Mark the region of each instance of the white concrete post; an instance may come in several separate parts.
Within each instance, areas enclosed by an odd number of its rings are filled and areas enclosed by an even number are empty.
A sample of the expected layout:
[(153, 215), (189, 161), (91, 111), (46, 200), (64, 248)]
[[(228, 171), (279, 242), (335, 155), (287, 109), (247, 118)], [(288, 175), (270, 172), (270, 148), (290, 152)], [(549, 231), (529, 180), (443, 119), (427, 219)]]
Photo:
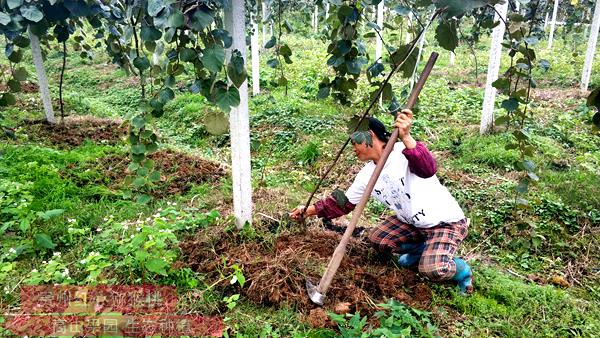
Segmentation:
[(592, 66), (597, 42), (600, 24), (600, 0), (597, 0), (594, 11), (592, 23), (590, 30), (590, 36), (588, 42), (587, 51), (582, 74), (580, 90), (582, 94), (587, 92), (592, 70)]
[(450, 59), (449, 61), (451, 66), (454, 66), (455, 64), (455, 54), (454, 52), (450, 52)]
[(547, 27), (549, 15), (549, 12), (546, 12), (544, 23), (544, 31)]
[(550, 24), (550, 31), (549, 35), (547, 48), (548, 50), (552, 49), (552, 47), (554, 32), (556, 24), (556, 19), (558, 8), (558, 4), (559, 0), (554, 0), (554, 6), (552, 16), (552, 20)]
[(47, 122), (52, 123), (52, 124), (56, 123), (51, 100), (47, 77), (44, 67), (40, 43), (38, 36), (31, 32), (31, 27), (28, 30), (33, 61), (35, 67), (38, 80), (39, 91), (45, 112)]
[(315, 5), (314, 7), (313, 22), (313, 33), (317, 33), (318, 27), (318, 6)]
[(328, 1), (325, 5), (325, 20), (327, 20), (329, 16), (330, 3), (329, 5)]
[[(239, 87), (240, 101), (239, 107), (232, 108), (230, 114), (230, 129), (232, 164), (232, 177), (234, 214), (238, 228), (242, 228), (246, 222), (251, 222), (252, 218), (252, 197), (251, 176), (250, 153), (249, 118), (248, 103), (248, 81), (246, 81)], [(225, 27), (232, 34), (233, 42), (228, 55), (234, 50), (239, 50), (246, 61), (245, 18), (245, 7), (244, 0), (226, 0), (224, 3), (224, 14)]]
[(251, 38), (251, 47), (252, 69), (252, 81), (253, 79), (252, 94), (254, 96), (260, 94), (260, 81), (259, 58), (259, 49), (258, 42), (259, 38), (258, 29), (258, 24), (256, 18), (256, 16), (252, 16), (252, 24), (253, 32)]
[(267, 41), (267, 24), (266, 19), (268, 15), (267, 9), (267, 5), (265, 1), (266, 0), (263, 0), (261, 4), (262, 6), (262, 43), (263, 47), (266, 43)]
[(382, 54), (382, 50), (383, 42), (380, 36), (381, 35), (382, 37), (383, 33), (383, 18), (384, 4), (384, 0), (383, 0), (377, 5), (376, 24), (380, 27), (380, 31), (376, 38), (375, 60), (379, 60), (381, 58)]
[[(493, 82), (497, 80), (500, 66), (502, 48), (501, 44), (503, 40), (504, 33), (506, 28), (503, 22), (502, 22), (493, 29), (489, 58), (488, 68), (481, 120), (480, 129), (480, 133), (484, 134), (488, 132), (493, 128), (494, 120), (494, 109), (496, 90), (492, 85)], [(495, 4), (496, 12), (494, 20), (499, 22), (501, 16), (505, 21), (508, 7), (508, 1), (503, 4)]]

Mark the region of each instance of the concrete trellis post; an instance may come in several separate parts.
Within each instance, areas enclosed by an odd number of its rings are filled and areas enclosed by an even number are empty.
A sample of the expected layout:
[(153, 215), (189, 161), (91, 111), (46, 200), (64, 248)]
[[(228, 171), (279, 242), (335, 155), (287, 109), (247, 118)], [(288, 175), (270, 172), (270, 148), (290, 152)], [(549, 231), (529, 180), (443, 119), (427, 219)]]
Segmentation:
[(252, 22), (252, 28), (253, 30), (251, 38), (251, 48), (252, 70), (252, 96), (260, 94), (260, 80), (259, 57), (259, 52), (258, 39), (259, 41), (258, 32), (258, 24), (256, 19), (256, 15), (254, 15), (251, 20)]
[(581, 93), (586, 93), (587, 91), (591, 75), (592, 69), (593, 60), (596, 48), (600, 24), (600, 0), (596, 0), (592, 23), (590, 30), (590, 33), (582, 75), (580, 89)]
[(549, 12), (546, 12), (544, 23), (544, 31), (547, 27), (549, 15)]
[(450, 57), (449, 62), (451, 66), (454, 66), (455, 64), (455, 54), (454, 52), (450, 52)]
[(313, 33), (317, 33), (318, 25), (318, 6), (315, 5), (314, 7), (313, 20)]
[[(494, 121), (494, 109), (496, 90), (492, 85), (493, 82), (497, 80), (500, 66), (502, 46), (501, 45), (506, 27), (503, 22), (502, 22), (493, 29), (488, 66), (488, 68), (481, 120), (480, 129), (480, 133), (484, 134), (488, 132), (492, 129)], [(500, 18), (506, 19), (508, 5), (508, 1), (503, 4), (495, 4), (496, 12), (494, 21), (502, 20)]]
[(329, 5), (328, 1), (325, 5), (325, 20), (327, 20), (329, 16), (330, 3)]
[(39, 90), (42, 101), (44, 108), (47, 121), (52, 124), (56, 123), (52, 105), (46, 73), (44, 68), (42, 54), (41, 50), (40, 43), (38, 36), (31, 32), (31, 29), (28, 29), (30, 44), (32, 55), (33, 61), (35, 66), (36, 72), (38, 79)]
[(552, 47), (554, 32), (556, 24), (556, 20), (558, 9), (558, 5), (559, 0), (554, 0), (554, 4), (552, 16), (552, 20), (550, 24), (550, 31), (548, 41), (547, 49), (552, 49)]
[[(231, 109), (230, 116), (230, 130), (232, 161), (232, 177), (234, 214), (238, 228), (242, 228), (246, 222), (251, 222), (252, 218), (252, 198), (250, 152), (249, 118), (248, 105), (248, 81), (246, 81), (239, 87), (240, 101), (239, 106)], [(232, 50), (239, 50), (246, 61), (245, 16), (245, 7), (244, 0), (226, 0), (224, 3), (224, 20), (226, 29), (232, 34), (233, 41), (226, 58), (228, 61)]]
[(262, 8), (262, 43), (263, 47), (266, 43), (267, 41), (267, 28), (266, 23), (267, 25), (266, 19), (268, 15), (267, 6), (266, 2), (263, 0), (261, 4)]
[(383, 0), (377, 5), (376, 24), (380, 27), (380, 31), (378, 36), (377, 34), (376, 41), (375, 60), (379, 60), (381, 58), (382, 54), (382, 50), (383, 42), (381, 38), (383, 34), (383, 26), (384, 4), (384, 0)]

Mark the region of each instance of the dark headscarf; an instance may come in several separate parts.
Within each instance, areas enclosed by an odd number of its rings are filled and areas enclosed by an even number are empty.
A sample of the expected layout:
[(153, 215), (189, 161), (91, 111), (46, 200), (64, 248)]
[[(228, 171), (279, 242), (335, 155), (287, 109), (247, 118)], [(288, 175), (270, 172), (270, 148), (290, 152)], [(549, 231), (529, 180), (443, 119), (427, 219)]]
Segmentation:
[(370, 130), (374, 133), (377, 138), (385, 143), (387, 143), (391, 134), (392, 133), (387, 132), (385, 125), (379, 120), (373, 117), (368, 117), (368, 126)]

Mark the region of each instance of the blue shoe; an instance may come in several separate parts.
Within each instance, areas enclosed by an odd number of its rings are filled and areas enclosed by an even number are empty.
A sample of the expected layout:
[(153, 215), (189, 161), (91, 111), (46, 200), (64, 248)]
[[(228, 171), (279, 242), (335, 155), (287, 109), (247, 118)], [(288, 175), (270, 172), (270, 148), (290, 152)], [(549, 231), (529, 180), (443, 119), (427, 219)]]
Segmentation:
[(415, 244), (412, 243), (408, 244), (401, 244), (399, 248), (400, 253), (401, 252), (405, 254), (400, 255), (398, 259), (398, 263), (401, 267), (408, 268), (417, 265), (420, 260), (423, 251), (425, 247), (425, 243), (417, 243)]
[(473, 281), (472, 272), (470, 266), (462, 259), (456, 257), (453, 259), (456, 265), (456, 272), (452, 279), (452, 280), (456, 281), (458, 285), (460, 290), (460, 294), (463, 295), (469, 294), (473, 292)]

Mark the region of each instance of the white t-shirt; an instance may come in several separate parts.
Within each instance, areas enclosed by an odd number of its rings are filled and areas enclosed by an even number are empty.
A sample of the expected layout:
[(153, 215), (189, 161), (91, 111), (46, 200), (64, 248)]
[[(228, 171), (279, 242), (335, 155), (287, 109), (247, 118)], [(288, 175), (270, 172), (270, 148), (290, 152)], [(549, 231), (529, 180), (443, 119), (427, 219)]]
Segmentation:
[[(436, 175), (429, 178), (421, 178), (409, 170), (408, 161), (402, 152), (405, 147), (402, 142), (397, 142), (385, 164), (380, 176), (377, 181), (371, 195), (394, 211), (400, 221), (422, 228), (427, 228), (435, 226), (442, 222), (454, 222), (464, 219), (465, 215), (457, 202), (449, 192), (439, 181)], [(358, 204), (362, 196), (376, 166), (373, 161), (369, 161), (359, 172), (350, 188), (346, 192), (346, 196), (351, 203)]]

